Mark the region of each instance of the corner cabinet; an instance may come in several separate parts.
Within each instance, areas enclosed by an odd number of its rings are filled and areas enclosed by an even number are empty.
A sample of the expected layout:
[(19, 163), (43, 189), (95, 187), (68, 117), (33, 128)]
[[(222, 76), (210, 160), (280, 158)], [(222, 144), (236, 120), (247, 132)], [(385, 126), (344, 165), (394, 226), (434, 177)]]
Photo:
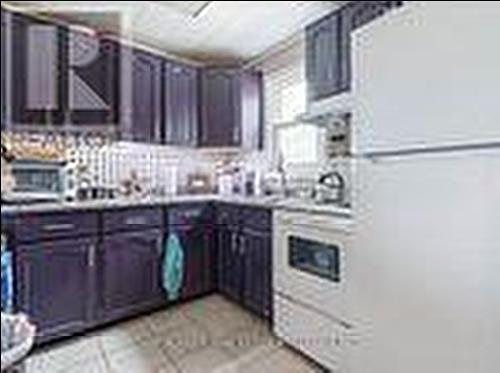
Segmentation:
[(199, 138), (199, 147), (235, 147), (262, 148), (263, 118), (263, 100), (262, 77), (260, 73), (233, 68), (208, 68), (203, 70), (201, 80), (201, 105), (202, 111)]
[(232, 147), (241, 145), (241, 127), (240, 122), (241, 108), (240, 91), (241, 83), (239, 70), (235, 69), (220, 69), (212, 68), (203, 70), (201, 81), (202, 103), (202, 119), (200, 131), (200, 141), (199, 145), (203, 147)]
[(272, 304), (273, 291), (272, 284), (272, 215), (270, 210), (263, 208), (225, 206), (218, 207), (217, 222), (217, 255), (218, 261), (217, 268), (218, 290), (224, 295), (260, 317), (270, 321), (273, 313)]

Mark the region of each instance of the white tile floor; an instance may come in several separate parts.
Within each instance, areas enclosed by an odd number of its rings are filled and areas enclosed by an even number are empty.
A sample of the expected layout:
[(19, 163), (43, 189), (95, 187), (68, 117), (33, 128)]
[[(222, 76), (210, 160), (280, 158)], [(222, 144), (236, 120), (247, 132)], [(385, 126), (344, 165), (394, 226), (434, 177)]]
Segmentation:
[(278, 342), (263, 323), (233, 304), (218, 296), (212, 296), (207, 298), (176, 307), (99, 331), (90, 335), (61, 343), (35, 353), (26, 363), (26, 373), (216, 373), (318, 373), (319, 369)]

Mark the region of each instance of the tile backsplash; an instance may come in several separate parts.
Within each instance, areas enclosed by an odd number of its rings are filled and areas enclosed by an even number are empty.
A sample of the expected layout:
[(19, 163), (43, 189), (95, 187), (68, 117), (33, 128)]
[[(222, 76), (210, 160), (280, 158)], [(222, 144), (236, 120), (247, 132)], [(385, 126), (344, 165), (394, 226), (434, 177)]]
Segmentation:
[[(57, 137), (45, 135), (30, 136), (26, 134), (11, 134), (2, 132), (2, 143), (8, 143), (9, 147), (15, 149), (20, 158), (26, 153), (30, 154), (29, 148), (46, 149), (46, 153), (50, 153), (50, 148), (57, 146), (67, 162), (67, 168), (70, 176), (67, 181), (70, 196), (80, 187), (112, 189), (116, 190), (134, 174), (141, 185), (142, 193), (162, 195), (183, 192), (190, 174), (203, 174), (209, 176), (212, 184), (216, 184), (215, 177), (217, 168), (220, 164), (240, 158), (238, 149), (194, 149), (119, 141), (114, 141), (103, 138), (83, 137), (77, 137), (68, 135)], [(43, 154), (45, 151), (37, 151)]]
[(166, 195), (180, 193), (185, 190), (189, 174), (203, 174), (208, 176), (212, 185), (215, 185), (215, 173), (218, 165), (235, 157), (236, 151), (208, 151), (184, 148), (174, 148), (166, 146), (125, 142), (113, 142), (96, 149), (85, 146), (68, 149), (68, 165), (78, 171), (78, 177), (77, 184), (88, 184), (93, 187), (112, 189), (119, 189), (121, 185), (135, 174), (144, 194)]

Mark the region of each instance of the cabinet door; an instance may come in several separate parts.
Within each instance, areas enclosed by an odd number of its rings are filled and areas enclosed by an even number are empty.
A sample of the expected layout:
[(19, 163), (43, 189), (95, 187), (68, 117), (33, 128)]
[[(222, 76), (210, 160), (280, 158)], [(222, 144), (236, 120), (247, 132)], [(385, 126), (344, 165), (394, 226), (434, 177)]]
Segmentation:
[(39, 341), (43, 342), (54, 338), (67, 336), (84, 330), (91, 323), (94, 291), (93, 287), (95, 263), (95, 242), (90, 239), (73, 239), (69, 240), (50, 241), (18, 247), (16, 253), (17, 306), (20, 311), (26, 313), (31, 318), (38, 329)]
[(243, 301), (244, 305), (260, 317), (271, 320), (272, 314), (272, 282), (271, 243), (272, 241), (270, 233), (257, 231), (245, 228), (243, 232), (244, 259), (245, 269), (245, 279), (243, 289)]
[(1, 117), (1, 129), (3, 130), (7, 128), (7, 109), (8, 105), (7, 96), (7, 81), (8, 77), (7, 68), (7, 55), (11, 56), (7, 49), (7, 45), (8, 23), (9, 13), (2, 8), (1, 9), (1, 49), (0, 53), (1, 63)]
[(61, 41), (63, 40), (65, 33), (64, 29), (49, 23), (33, 19), (29, 16), (15, 13), (12, 19), (12, 73), (9, 79), (12, 90), (12, 116), (13, 126), (28, 126), (37, 127), (49, 125), (61, 125), (64, 121), (66, 89), (66, 84), (64, 71), (65, 57)]
[(240, 90), (241, 78), (238, 70), (230, 69), (205, 69), (202, 74), (201, 86), (202, 94), (202, 122), (200, 132), (200, 145), (208, 147), (220, 147), (239, 146), (241, 143), (241, 94)]
[(184, 273), (181, 297), (182, 300), (186, 300), (212, 292), (214, 290), (213, 261), (214, 260), (212, 252), (213, 230), (209, 227), (190, 225), (184, 226), (176, 226), (170, 228), (170, 234), (178, 234), (184, 253)]
[(218, 258), (218, 290), (227, 297), (235, 301), (240, 302), (242, 297), (242, 288), (244, 272), (244, 263), (240, 252), (241, 236), (237, 230), (227, 227), (219, 227), (217, 232)]
[(242, 147), (247, 150), (262, 150), (264, 146), (264, 110), (263, 77), (262, 73), (255, 71), (243, 71), (241, 79), (241, 119)]
[(353, 1), (345, 5), (342, 9), (343, 14), (349, 23), (349, 27), (351, 31), (361, 27), (382, 16), (392, 9), (402, 6), (405, 1)]
[(199, 110), (198, 68), (180, 64), (166, 62), (164, 65), (164, 113), (165, 124), (164, 122), (165, 144), (180, 146), (196, 146), (198, 135)]
[(102, 126), (118, 124), (119, 95), (120, 49), (119, 44), (113, 41), (71, 30), (68, 34), (65, 44), (68, 55), (68, 98), (69, 122), (73, 125), (95, 125)]
[(130, 137), (136, 141), (150, 143), (157, 143), (161, 142), (161, 96), (162, 62), (160, 58), (145, 52), (135, 50), (132, 55), (132, 84), (131, 88), (132, 92), (131, 97), (132, 104), (131, 127), (131, 132)]
[(161, 304), (162, 296), (160, 273), (162, 263), (161, 259), (163, 250), (163, 239), (161, 230), (149, 230), (140, 232), (122, 233), (105, 236), (99, 254), (99, 278), (100, 295), (99, 300), (99, 318), (103, 321), (112, 321), (152, 309)]
[(340, 12), (335, 12), (308, 27), (306, 31), (306, 70), (308, 86), (308, 97), (309, 101), (314, 101), (325, 98), (340, 93), (348, 88), (344, 86), (342, 76), (342, 59), (344, 58), (341, 46), (341, 25)]

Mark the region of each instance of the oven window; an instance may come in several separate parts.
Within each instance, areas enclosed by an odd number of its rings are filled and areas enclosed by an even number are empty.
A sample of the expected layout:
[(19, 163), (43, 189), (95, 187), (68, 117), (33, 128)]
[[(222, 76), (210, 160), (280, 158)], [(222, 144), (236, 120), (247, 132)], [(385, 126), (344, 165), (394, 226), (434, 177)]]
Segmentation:
[(340, 282), (341, 278), (340, 273), (340, 246), (328, 244), (293, 236), (290, 236), (288, 241), (289, 251), (289, 263), (290, 267), (328, 280), (334, 282)]

